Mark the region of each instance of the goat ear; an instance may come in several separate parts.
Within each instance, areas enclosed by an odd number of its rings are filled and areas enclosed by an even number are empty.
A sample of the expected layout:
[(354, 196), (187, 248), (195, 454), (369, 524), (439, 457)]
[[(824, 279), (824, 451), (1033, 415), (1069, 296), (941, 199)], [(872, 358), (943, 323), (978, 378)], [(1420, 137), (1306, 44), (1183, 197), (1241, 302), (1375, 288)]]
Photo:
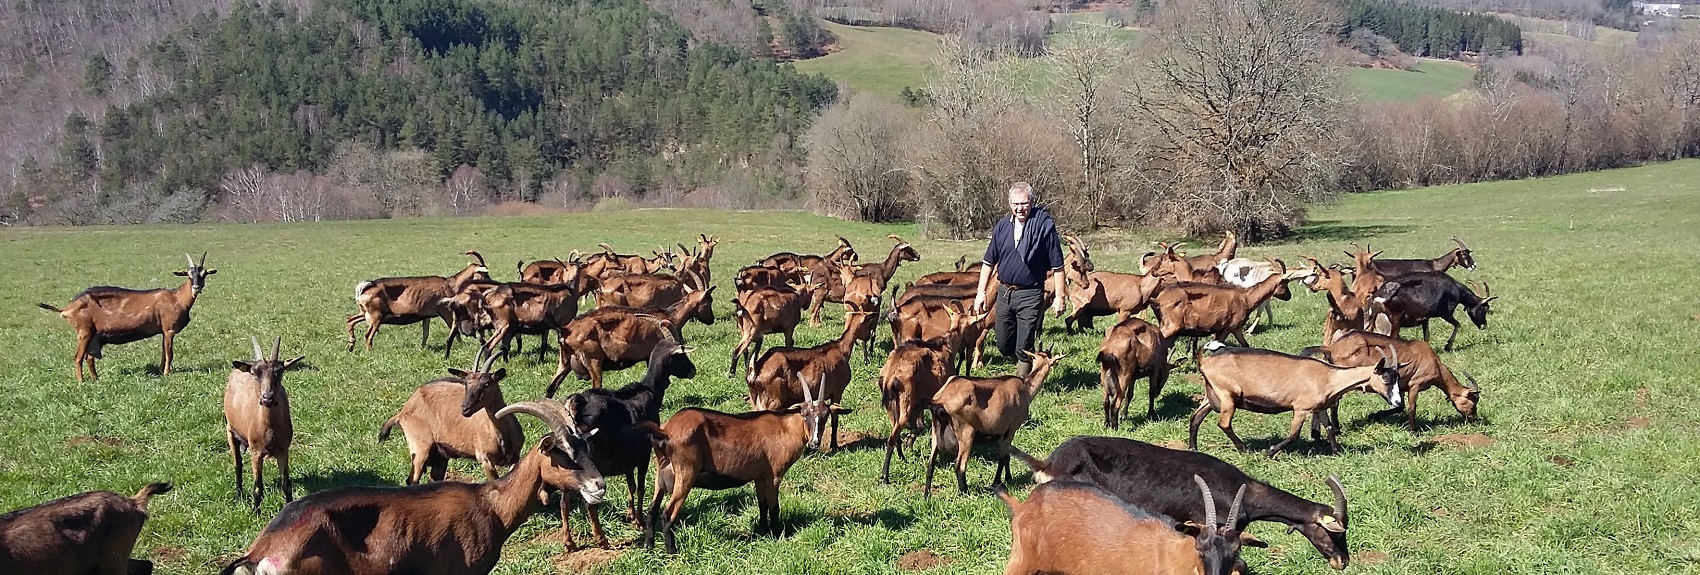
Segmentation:
[(173, 275), (180, 276), (186, 276), (189, 274), (185, 271), (175, 271), (174, 270)]
[(251, 372), (252, 366), (249, 362), (238, 360), (232, 361), (233, 368), (245, 372)]
[(452, 375), (463, 379), (469, 374), (466, 371), (454, 368), (450, 368), (446, 370)]
[(208, 269), (204, 271), (203, 275), (208, 276), (216, 274), (218, 270), (216, 269)]
[(1250, 547), (1265, 548), (1269, 547), (1268, 543), (1261, 540), (1247, 532), (1242, 531), (1240, 534), (1241, 545)]
[(288, 369), (292, 367), (305, 358), (305, 355), (286, 360), (283, 364), (283, 368)]
[(505, 367), (490, 374), (490, 383), (495, 383), (500, 381), (507, 377), (507, 371)]
[(793, 413), (800, 412), (802, 408), (802, 403), (796, 403), (798, 404), (793, 404), (779, 411), (783, 413)]
[(831, 409), (832, 413), (845, 414), (852, 413), (853, 409), (837, 405), (833, 405)]
[(1190, 521), (1179, 523), (1174, 526), (1175, 530), (1186, 534), (1189, 536), (1196, 536), (1203, 531), (1203, 526), (1197, 523)]

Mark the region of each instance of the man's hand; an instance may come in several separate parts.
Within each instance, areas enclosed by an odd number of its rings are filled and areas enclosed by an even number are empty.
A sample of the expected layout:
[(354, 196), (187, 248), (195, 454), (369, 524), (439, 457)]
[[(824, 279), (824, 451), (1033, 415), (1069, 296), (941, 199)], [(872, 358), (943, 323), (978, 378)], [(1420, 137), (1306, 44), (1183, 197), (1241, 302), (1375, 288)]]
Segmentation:
[(973, 313), (977, 315), (986, 313), (985, 309), (984, 292), (977, 294), (973, 306)]

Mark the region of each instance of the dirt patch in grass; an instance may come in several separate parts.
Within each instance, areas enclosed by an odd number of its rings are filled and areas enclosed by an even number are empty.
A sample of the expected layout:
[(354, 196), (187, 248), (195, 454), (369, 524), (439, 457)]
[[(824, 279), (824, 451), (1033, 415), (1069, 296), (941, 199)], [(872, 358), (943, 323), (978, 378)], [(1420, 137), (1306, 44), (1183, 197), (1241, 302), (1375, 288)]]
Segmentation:
[(920, 550), (905, 554), (897, 563), (900, 570), (909, 572), (926, 570), (951, 564), (953, 560), (946, 556), (938, 555), (929, 550)]
[(1064, 405), (1064, 408), (1068, 410), (1077, 414), (1087, 414), (1085, 407), (1077, 403), (1069, 403)]
[(1451, 447), (1470, 449), (1488, 446), (1498, 442), (1488, 436), (1477, 433), (1469, 434), (1446, 434), (1435, 437), (1432, 441), (1436, 444)]
[(1552, 463), (1561, 467), (1570, 467), (1575, 464), (1575, 460), (1570, 457), (1562, 455), (1553, 455), (1546, 458), (1547, 461)]
[(1187, 450), (1188, 448), (1186, 441), (1178, 439), (1173, 439), (1169, 440), (1165, 440), (1157, 444), (1167, 448), (1179, 450)]
[(1646, 429), (1651, 427), (1650, 419), (1645, 417), (1638, 417), (1630, 419), (1626, 423), (1627, 427), (1638, 430)]
[(1691, 321), (1700, 321), (1700, 314), (1696, 314), (1690, 317)]
[(560, 555), (554, 563), (557, 571), (563, 573), (586, 573), (600, 570), (615, 561), (625, 553), (626, 549), (604, 549), (596, 547), (591, 547)]
[(851, 430), (840, 430), (838, 434), (838, 445), (839, 449), (844, 449), (849, 448), (870, 438), (870, 435), (862, 432)]
[(114, 436), (101, 436), (81, 435), (68, 438), (64, 444), (71, 447), (80, 447), (99, 444), (109, 447), (117, 447), (125, 443), (122, 438)]
[(1352, 563), (1356, 565), (1373, 565), (1383, 563), (1389, 559), (1389, 555), (1383, 552), (1377, 551), (1360, 551), (1352, 553)]
[(189, 553), (187, 549), (175, 546), (160, 546), (152, 549), (149, 553), (149, 557), (156, 563), (164, 563), (169, 564), (182, 562), (188, 557)]

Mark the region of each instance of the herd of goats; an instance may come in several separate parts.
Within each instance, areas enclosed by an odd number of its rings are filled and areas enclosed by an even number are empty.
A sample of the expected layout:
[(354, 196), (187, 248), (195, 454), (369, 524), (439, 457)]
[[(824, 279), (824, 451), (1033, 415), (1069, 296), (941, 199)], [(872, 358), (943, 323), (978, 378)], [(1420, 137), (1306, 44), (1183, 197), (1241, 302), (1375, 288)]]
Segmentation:
[[(1333, 502), (1315, 503), (1253, 478), (1225, 461), (1197, 452), (1197, 430), (1209, 414), (1238, 449), (1247, 449), (1230, 424), (1236, 411), (1294, 414), (1290, 431), (1266, 452), (1272, 456), (1298, 438), (1308, 417), (1312, 437), (1339, 451), (1337, 401), (1353, 390), (1382, 396), (1414, 431), (1418, 392), (1437, 386), (1466, 420), (1476, 419), (1478, 387), (1461, 383), (1427, 342), (1430, 317), (1454, 325), (1444, 348), (1450, 350), (1458, 332), (1457, 307), (1484, 329), (1490, 301), (1445, 273), (1450, 267), (1476, 267), (1465, 243), (1433, 260), (1391, 260), (1360, 248), (1344, 266), (1305, 257), (1307, 268), (1237, 257), (1231, 232), (1213, 253), (1188, 257), (1167, 243), (1142, 258), (1140, 274), (1096, 270), (1084, 242), (1066, 235), (1065, 264), (1046, 295), (1068, 302), (1067, 333), (1091, 329), (1094, 317), (1116, 315), (1099, 350), (1105, 428), (1118, 429), (1135, 379), (1148, 379), (1148, 419), (1172, 368), (1171, 347), (1187, 336), (1206, 391), (1190, 422), (1187, 451), (1115, 437), (1074, 437), (1040, 460), (1010, 444), (1059, 355), (1033, 350), (1028, 376), (973, 377), (996, 313), (972, 313), (981, 264), (924, 275), (900, 291), (891, 281), (899, 265), (921, 255), (899, 236), (883, 262), (864, 264), (845, 238), (826, 255), (775, 254), (736, 272), (732, 318), (739, 332), (728, 375), (743, 369), (752, 412), (732, 414), (688, 406), (662, 421), (661, 407), (671, 379), (697, 375), (680, 327), (689, 321), (714, 323), (710, 262), (719, 239), (700, 234), (695, 245), (641, 256), (604, 251), (521, 265), (518, 282), (495, 281), (480, 254), (455, 275), (373, 279), (355, 286), (356, 313), (347, 318), (348, 347), (356, 347), (355, 326), (364, 323), (367, 350), (381, 325), (422, 323), (422, 347), (437, 318), (450, 327), (445, 356), (460, 334), (481, 340), (472, 367), (421, 385), (379, 431), (382, 441), (399, 425), (413, 464), (405, 487), (336, 487), (293, 500), (288, 465), (293, 423), (283, 375), (302, 358), (283, 359), (280, 337), (268, 353), (253, 339), (253, 359), (234, 360), (223, 402), (238, 501), (243, 500), (243, 451), (253, 474), (252, 505), (257, 514), (263, 498), (262, 460), (275, 459), (285, 506), (223, 574), (489, 573), (506, 539), (558, 491), (566, 550), (576, 550), (568, 514), (582, 500), (595, 544), (608, 547), (595, 507), (606, 495), (605, 477), (625, 476), (630, 514), (648, 548), (660, 531), (667, 553), (676, 553), (674, 527), (692, 488), (724, 490), (754, 483), (761, 531), (780, 531), (779, 483), (806, 448), (837, 447), (838, 421), (857, 343), (867, 360), (881, 320), (890, 325), (893, 346), (875, 381), (891, 426), (880, 476), (888, 484), (892, 454), (930, 430), (926, 493), (940, 452), (954, 452), (957, 489), (967, 493), (966, 467), (975, 440), (997, 443), (994, 491), (1010, 509), (1013, 540), (1007, 573), (1242, 573), (1241, 545), (1265, 545), (1245, 530), (1251, 522), (1271, 521), (1302, 533), (1336, 570), (1347, 566), (1347, 500), (1339, 480), (1328, 477)], [(0, 516), (0, 573), (113, 575), (151, 572), (151, 563), (130, 558), (151, 496), (171, 489), (155, 482), (132, 497), (96, 490)], [(178, 289), (88, 288), (57, 312), (76, 329), (76, 380), (100, 358), (102, 347), (163, 335), (161, 373), (171, 372), (173, 342), (210, 275), (205, 253), (176, 274), (188, 278)], [(1322, 345), (1296, 355), (1248, 347), (1244, 332), (1272, 298), (1288, 300), (1293, 279), (1328, 298)], [(500, 386), (508, 370), (491, 368), (527, 335), (554, 335), (559, 365), (541, 399), (508, 404)], [(805, 316), (815, 325), (827, 301), (845, 305), (843, 335), (814, 347), (797, 347), (792, 335)], [(1003, 492), (1012, 456), (1031, 467), (1038, 484), (1024, 503)], [(449, 459), (478, 460), (490, 480), (483, 483), (444, 481)], [(643, 379), (617, 390), (602, 389), (603, 373), (646, 363)], [(527, 444), (515, 414), (535, 416), (549, 428), (540, 440)], [(653, 453), (657, 483), (645, 517), (637, 507)], [(569, 370), (591, 388), (554, 399)], [(1424, 339), (1401, 339), (1398, 329), (1422, 326)], [(778, 334), (786, 344), (762, 350), (764, 337)], [(594, 296), (594, 307), (580, 314), (581, 299)], [(1149, 308), (1155, 323), (1136, 316)]]

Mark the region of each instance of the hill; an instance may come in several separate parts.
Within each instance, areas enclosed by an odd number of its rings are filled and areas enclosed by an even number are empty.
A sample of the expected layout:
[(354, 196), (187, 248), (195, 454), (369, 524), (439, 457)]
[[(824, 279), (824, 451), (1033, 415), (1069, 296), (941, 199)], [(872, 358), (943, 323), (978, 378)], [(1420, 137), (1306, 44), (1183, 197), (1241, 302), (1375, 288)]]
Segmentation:
[[(305, 354), (308, 367), (287, 376), (297, 435), (292, 459), (298, 495), (346, 484), (394, 485), (406, 476), (405, 447), (372, 439), (415, 386), (471, 361), (468, 345), (442, 360), (440, 327), (421, 350), (416, 326), (384, 327), (374, 351), (345, 351), (343, 328), (354, 283), (374, 276), (448, 273), (464, 265), (463, 249), (481, 249), (501, 277), (510, 277), (506, 261), (553, 257), (603, 241), (630, 252), (710, 233), (723, 238), (714, 260), (718, 322), (683, 328), (700, 374), (669, 389), (664, 414), (692, 405), (743, 410), (745, 384), (722, 375), (736, 335), (729, 319), (732, 269), (775, 251), (822, 252), (842, 234), (869, 260), (884, 256), (892, 232), (914, 241), (924, 260), (901, 267), (895, 280), (906, 281), (983, 249), (982, 243), (918, 241), (913, 225), (860, 225), (791, 212), (644, 210), (549, 217), (414, 219), (286, 225), (224, 225), (1, 229), (0, 303), (10, 310), (0, 342), (0, 510), (16, 509), (91, 488), (132, 492), (145, 482), (171, 479), (178, 489), (157, 499), (135, 555), (154, 558), (162, 575), (211, 573), (246, 546), (280, 505), (270, 498), (260, 518), (233, 501), (219, 405), (230, 361), (249, 355), (248, 338), (282, 336), (285, 354)], [(1690, 523), (1700, 456), (1693, 414), (1700, 410), (1700, 323), (1689, 286), (1700, 260), (1690, 248), (1700, 219), (1700, 159), (1571, 176), (1353, 195), (1320, 210), (1291, 242), (1244, 249), (1246, 258), (1326, 256), (1365, 242), (1392, 257), (1436, 256), (1458, 235), (1473, 246), (1480, 270), (1453, 272), (1499, 295), (1487, 331), (1466, 327), (1443, 360), (1481, 380), (1483, 423), (1466, 424), (1431, 390), (1420, 397), (1420, 434), (1366, 415), (1386, 404), (1356, 393), (1342, 401), (1344, 454), (1332, 456), (1305, 438), (1277, 459), (1232, 451), (1219, 430), (1201, 430), (1201, 449), (1307, 498), (1326, 500), (1325, 476), (1339, 474), (1350, 494), (1352, 570), (1370, 573), (1683, 572), (1700, 553)], [(966, 498), (947, 487), (928, 504), (919, 495), (922, 449), (893, 464), (894, 486), (877, 482), (886, 425), (873, 381), (880, 364), (856, 361), (847, 401), (856, 411), (844, 419), (847, 449), (806, 455), (781, 485), (785, 538), (750, 534), (756, 511), (750, 489), (693, 492), (686, 506), (677, 558), (636, 550), (559, 555), (558, 520), (550, 511), (533, 518), (511, 539), (496, 573), (506, 575), (605, 566), (608, 573), (894, 573), (902, 556), (923, 550), (944, 557), (939, 573), (999, 574), (1010, 543), (1005, 509), (985, 491), (994, 464), (982, 455), (972, 459)], [(62, 302), (88, 285), (171, 286), (183, 252), (203, 252), (219, 274), (211, 277), (176, 348), (176, 373), (156, 376), (159, 339), (106, 348), (99, 381), (73, 385), (68, 358), (74, 338), (62, 319), (31, 304)], [(1074, 434), (1102, 434), (1098, 372), (1092, 360), (1102, 333), (1068, 336), (1053, 318), (1043, 338), (1069, 357), (1051, 376), (1014, 443), (1040, 455)], [(1153, 422), (1136, 412), (1116, 435), (1173, 445), (1183, 441), (1199, 381), (1185, 370), (1170, 381)], [(1276, 326), (1250, 336), (1253, 344), (1292, 352), (1318, 341), (1323, 300), (1294, 284), (1292, 301), (1276, 303)], [(1267, 523), (1250, 530), (1272, 546), (1243, 552), (1255, 572), (1276, 575), (1327, 572), (1304, 539)], [(556, 361), (527, 351), (510, 360), (504, 393), (512, 401), (538, 396)], [(1099, 269), (1130, 270), (1153, 236), (1136, 233), (1087, 237)], [(1262, 448), (1287, 429), (1289, 417), (1242, 413), (1233, 421), (1240, 435)], [(615, 481), (603, 510), (612, 540), (636, 537), (623, 511), (624, 487)], [(809, 346), (837, 336), (841, 312), (829, 305), (826, 325), (799, 329), (798, 343)], [(610, 387), (636, 380), (639, 368), (609, 374)], [(1013, 489), (1022, 497), (1031, 483), (1018, 463)], [(1007, 373), (1012, 367), (1000, 357), (981, 373)], [(460, 461), (455, 477), (476, 478), (476, 467)], [(878, 355), (890, 343), (882, 327)]]
[(826, 56), (794, 62), (800, 72), (822, 74), (836, 81), (848, 84), (852, 90), (895, 98), (904, 87), (920, 88), (925, 82), (924, 75), (930, 60), (937, 53), (939, 37), (934, 33), (901, 28), (849, 26), (822, 20), (822, 25), (837, 38), (836, 51)]
[(1475, 68), (1461, 62), (1427, 59), (1419, 61), (1416, 71), (1389, 69), (1375, 69), (1353, 68), (1348, 73), (1347, 84), (1371, 102), (1395, 102), (1416, 100), (1427, 97), (1445, 98), (1469, 84)]

